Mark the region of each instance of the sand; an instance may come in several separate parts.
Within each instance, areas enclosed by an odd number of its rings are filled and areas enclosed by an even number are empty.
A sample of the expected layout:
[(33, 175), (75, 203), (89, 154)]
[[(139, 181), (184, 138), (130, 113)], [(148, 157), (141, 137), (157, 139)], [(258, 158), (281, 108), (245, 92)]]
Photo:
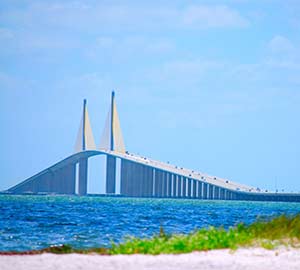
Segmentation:
[(286, 248), (282, 248), (274, 250), (267, 250), (260, 248), (252, 248), (248, 249), (239, 249), (234, 252), (227, 250), (216, 250), (205, 252), (195, 252), (187, 254), (173, 255), (159, 255), (155, 256), (147, 255), (126, 255), (104, 256), (94, 254), (88, 255), (71, 254), (61, 255), (50, 254), (30, 255), (14, 255), (10, 256), (4, 255), (0, 256), (0, 270), (9, 270), (13, 269), (20, 270), (53, 270), (66, 269), (70, 270), (81, 269), (85, 270), (104, 269), (110, 270), (117, 269), (128, 270), (132, 269), (137, 270), (145, 269), (149, 270), (156, 269), (191, 269), (189, 270), (198, 269), (204, 270), (209, 269), (214, 269), (223, 270), (228, 269), (233, 270), (237, 269), (246, 270), (251, 269), (260, 270), (265, 269), (280, 270), (284, 269), (293, 270), (300, 270), (300, 249)]

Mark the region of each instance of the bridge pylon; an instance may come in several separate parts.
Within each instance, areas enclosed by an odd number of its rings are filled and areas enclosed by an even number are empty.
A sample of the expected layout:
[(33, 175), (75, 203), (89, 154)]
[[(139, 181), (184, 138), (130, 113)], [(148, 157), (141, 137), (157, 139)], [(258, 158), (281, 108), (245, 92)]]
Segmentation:
[[(117, 108), (115, 100), (115, 92), (113, 91), (111, 95), (111, 102), (105, 125), (100, 142), (99, 150), (106, 150), (118, 152), (125, 153), (125, 146), (122, 134)], [(106, 194), (114, 194), (116, 191), (116, 158), (112, 156), (107, 155), (106, 162)]]
[(96, 150), (96, 147), (94, 138), (92, 130), (87, 108), (87, 101), (88, 100), (84, 99), (83, 106), (83, 112), (78, 132), (75, 147), (75, 153), (88, 150)]
[(122, 133), (119, 117), (115, 100), (115, 93), (113, 90), (111, 97), (111, 102), (109, 111), (106, 120), (104, 129), (101, 138), (99, 146), (99, 150), (107, 150), (125, 153), (125, 146)]
[[(83, 111), (79, 129), (75, 146), (75, 151), (76, 153), (89, 150), (96, 150), (96, 147), (89, 117), (87, 107), (87, 103), (86, 99), (84, 99), (83, 104)], [(78, 194), (81, 195), (86, 195), (87, 193), (88, 168), (88, 161), (86, 157), (84, 157), (79, 159), (78, 164), (79, 162), (78, 184)]]

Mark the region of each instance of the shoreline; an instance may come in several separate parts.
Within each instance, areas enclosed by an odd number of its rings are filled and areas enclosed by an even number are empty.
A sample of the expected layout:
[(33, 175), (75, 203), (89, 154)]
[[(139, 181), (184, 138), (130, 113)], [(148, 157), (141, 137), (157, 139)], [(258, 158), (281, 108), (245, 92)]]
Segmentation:
[(89, 254), (53, 254), (47, 253), (32, 255), (1, 255), (0, 260), (1, 270), (21, 269), (32, 270), (49, 270), (68, 269), (72, 270), (83, 269), (87, 270), (98, 269), (116, 270), (119, 269), (130, 269), (134, 270), (145, 269), (149, 270), (168, 269), (199, 269), (206, 270), (210, 269), (227, 270), (244, 269), (242, 270), (259, 269), (267, 269), (278, 270), (283, 269), (298, 270), (300, 263), (300, 249), (288, 247), (281, 247), (273, 250), (269, 250), (261, 248), (240, 248), (234, 251), (228, 249), (224, 249), (205, 251), (200, 251), (189, 253), (172, 255), (174, 254), (148, 255), (137, 254), (131, 255), (101, 255), (93, 253)]

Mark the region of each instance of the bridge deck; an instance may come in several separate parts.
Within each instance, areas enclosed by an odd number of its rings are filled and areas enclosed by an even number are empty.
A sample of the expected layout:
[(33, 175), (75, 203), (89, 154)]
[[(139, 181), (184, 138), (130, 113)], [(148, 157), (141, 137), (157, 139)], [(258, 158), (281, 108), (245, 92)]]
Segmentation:
[[(78, 163), (84, 166), (85, 181), (84, 185), (86, 185), (87, 177), (87, 167), (86, 160), (90, 157), (98, 155), (104, 155), (111, 157), (119, 158), (125, 161), (129, 161), (133, 164), (137, 164), (169, 174), (180, 176), (184, 179), (181, 180), (185, 183), (187, 179), (212, 186), (216, 187), (218, 190), (218, 194), (221, 194), (220, 189), (235, 195), (229, 197), (232, 199), (239, 199), (256, 200), (259, 196), (260, 200), (286, 200), (282, 197), (286, 197), (293, 198), (286, 201), (300, 201), (300, 194), (290, 193), (278, 193), (266, 192), (222, 178), (211, 176), (207, 174), (172, 165), (130, 153), (122, 153), (114, 151), (104, 150), (99, 151), (91, 150), (87, 150), (72, 155), (22, 182), (11, 188), (7, 191), (13, 193), (23, 191), (22, 187), (27, 186), (26, 188), (32, 188), (32, 183), (36, 182), (39, 180), (43, 181), (45, 192), (50, 188), (54, 191), (58, 189), (59, 181), (61, 184), (60, 178), (66, 178), (70, 179), (70, 183), (63, 186), (62, 193), (75, 194), (74, 177), (74, 166)], [(187, 186), (184, 184), (181, 188), (188, 189), (191, 194), (191, 184), (188, 180)], [(215, 197), (209, 195), (209, 192), (215, 192), (205, 187), (207, 195), (205, 198)], [(139, 182), (143, 179), (138, 179), (134, 181), (136, 185), (140, 185)], [(170, 186), (167, 190), (171, 190), (172, 181), (168, 181)], [(56, 171), (60, 171), (60, 175), (56, 177), (55, 176)], [(86, 194), (86, 187), (82, 192), (80, 195)], [(68, 168), (69, 175), (64, 170), (64, 168)], [(191, 197), (195, 196), (196, 189)], [(51, 185), (51, 181), (57, 183)], [(32, 191), (36, 193), (36, 189)], [(151, 192), (147, 195), (151, 196)]]

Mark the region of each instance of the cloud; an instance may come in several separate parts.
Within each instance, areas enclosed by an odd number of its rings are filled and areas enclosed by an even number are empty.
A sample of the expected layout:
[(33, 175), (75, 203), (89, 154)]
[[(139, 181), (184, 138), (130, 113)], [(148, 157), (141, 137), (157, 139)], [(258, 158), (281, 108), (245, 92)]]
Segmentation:
[(298, 61), (287, 59), (283, 60), (273, 59), (267, 59), (264, 63), (265, 66), (269, 68), (275, 69), (279, 69), (284, 70), (282, 69), (293, 71), (299, 71), (300, 69), (300, 64)]
[[(294, 43), (293, 41), (288, 38), (281, 35), (275, 35), (267, 44), (268, 51), (267, 58), (262, 61), (262, 64), (268, 72), (273, 74), (269, 76), (277, 79), (274, 72), (278, 72), (280, 74), (280, 78), (285, 77), (287, 83), (291, 81), (290, 78), (295, 77), (296, 74), (299, 74), (300, 66), (299, 62), (300, 58), (300, 51)], [(296, 82), (295, 80), (292, 81)]]
[(180, 85), (185, 87), (198, 85), (206, 81), (213, 80), (214, 76), (223, 72), (226, 68), (226, 64), (221, 61), (207, 60), (199, 59), (186, 59), (170, 60), (162, 62), (160, 66), (156, 67), (155, 69), (144, 72), (148, 78), (153, 80), (160, 84), (168, 84), (170, 87), (170, 89), (176, 88)]
[(6, 72), (0, 70), (0, 90), (1, 88), (0, 95), (0, 101), (3, 102), (6, 100), (2, 97), (6, 95), (6, 94), (19, 96), (17, 95), (19, 92), (21, 88), (25, 93), (29, 93), (29, 95), (34, 92), (35, 85), (36, 85), (34, 80), (26, 78), (22, 78), (21, 76), (13, 75)]
[(226, 6), (189, 6), (183, 13), (183, 23), (187, 26), (197, 27), (202, 28), (237, 27), (244, 27), (250, 24), (249, 23), (248, 20), (244, 18), (236, 11)]
[(2, 47), (7, 51), (19, 53), (45, 53), (45, 56), (68, 50), (77, 50), (79, 55), (83, 54), (92, 59), (97, 59), (105, 53), (111, 54), (116, 59), (123, 59), (136, 53), (141, 56), (148, 54), (167, 54), (177, 51), (176, 45), (166, 34), (174, 32), (178, 33), (181, 31), (210, 28), (223, 28), (242, 27), (248, 25), (248, 21), (236, 10), (224, 5), (189, 5), (179, 6), (175, 4), (169, 4), (163, 1), (155, 5), (150, 3), (138, 2), (126, 4), (107, 1), (36, 1), (31, 0), (21, 5), (12, 5), (2, 9), (1, 18), (3, 25), (11, 25), (15, 28), (13, 33), (7, 29), (0, 28), (0, 39), (6, 39), (5, 45), (2, 41)]
[(164, 74), (171, 77), (181, 77), (183, 76), (190, 79), (193, 78), (197, 79), (197, 80), (202, 77), (205, 73), (215, 71), (224, 67), (223, 63), (214, 61), (205, 61), (197, 59), (192, 59), (194, 60), (181, 60), (171, 61), (164, 64), (163, 67)]
[(280, 35), (276, 35), (270, 40), (268, 46), (272, 52), (277, 53), (290, 52), (294, 51), (295, 48), (293, 44), (289, 39), (285, 37)]
[(106, 59), (110, 62), (118, 63), (118, 65), (125, 62), (128, 67), (128, 59), (132, 63), (136, 61), (140, 61), (141, 58), (145, 59), (149, 56), (158, 56), (166, 57), (172, 53), (176, 50), (176, 45), (173, 40), (165, 38), (157, 37), (150, 37), (142, 35), (129, 35), (124, 37), (122, 36), (100, 36), (96, 38), (91, 42), (84, 48), (85, 52), (85, 56), (92, 60)]
[(156, 5), (147, 3), (116, 4), (108, 2), (93, 1), (86, 1), (82, 2), (78, 1), (62, 2), (44, 1), (42, 2), (34, 2), (22, 8), (13, 8), (2, 14), (3, 20), (7, 22), (13, 22), (26, 27), (38, 29), (54, 28), (59, 31), (63, 28), (72, 29), (72, 31), (85, 31), (91, 33), (115, 31), (133, 31), (143, 29), (161, 31), (161, 30), (189, 28), (210, 28), (243, 27), (249, 24), (248, 20), (242, 16), (239, 12), (225, 5), (195, 5), (191, 6), (187, 5), (180, 8), (175, 5), (161, 3)]

